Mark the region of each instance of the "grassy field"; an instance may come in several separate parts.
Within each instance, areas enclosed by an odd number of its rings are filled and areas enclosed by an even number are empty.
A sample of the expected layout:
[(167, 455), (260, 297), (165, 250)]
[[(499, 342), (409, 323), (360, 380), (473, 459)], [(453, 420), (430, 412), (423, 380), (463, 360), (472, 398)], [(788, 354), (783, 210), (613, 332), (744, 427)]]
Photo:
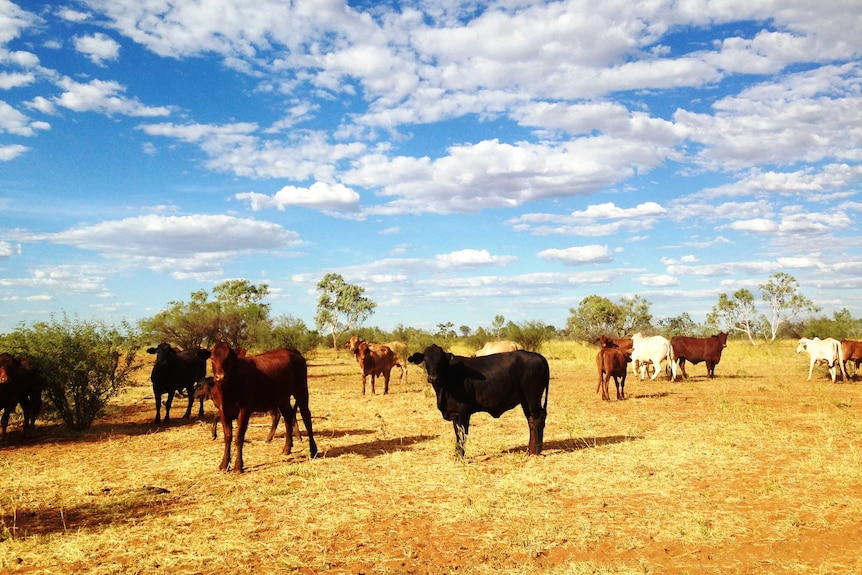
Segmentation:
[[(794, 354), (795, 341), (755, 348), (737, 341), (730, 343), (712, 381), (706, 378), (703, 364), (691, 368), (686, 382), (628, 380), (626, 401), (601, 402), (596, 392), (595, 347), (566, 342), (545, 346), (552, 375), (544, 456), (527, 457), (528, 428), (520, 408), (496, 420), (484, 414), (474, 416), (464, 460), (455, 460), (452, 425), (442, 420), (421, 369), (411, 365), (409, 384), (394, 381), (389, 395), (362, 396), (358, 367), (346, 353), (320, 352), (310, 357), (311, 409), (321, 458), (309, 461), (307, 442), (299, 443), (291, 456), (281, 455), (283, 431), (267, 445), (268, 415), (254, 418), (245, 452), (247, 472), (239, 476), (217, 472), (223, 443), (210, 440), (211, 403), (206, 406), (208, 423), (179, 420), (155, 429), (148, 365), (137, 374), (138, 382), (113, 403), (109, 414), (82, 436), (40, 421), (31, 442), (19, 446), (17, 425), (9, 447), (0, 448), (0, 573), (125, 574), (257, 573), (672, 574), (862, 574), (862, 383), (832, 384), (821, 366), (807, 382), (807, 357)], [(173, 407), (176, 416), (184, 413), (183, 399)]]

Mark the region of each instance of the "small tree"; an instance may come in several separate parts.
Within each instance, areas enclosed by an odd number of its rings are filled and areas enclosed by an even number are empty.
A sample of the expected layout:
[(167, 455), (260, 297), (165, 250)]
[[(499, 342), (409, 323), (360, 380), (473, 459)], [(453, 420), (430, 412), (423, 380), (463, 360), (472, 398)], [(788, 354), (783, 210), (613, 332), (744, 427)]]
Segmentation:
[(547, 326), (543, 322), (535, 321), (530, 321), (517, 324), (510, 322), (508, 323), (506, 329), (506, 337), (511, 340), (516, 342), (524, 349), (530, 351), (538, 352), (544, 342), (552, 338), (555, 334), (555, 329), (551, 326)]
[(359, 286), (346, 283), (341, 274), (329, 273), (317, 284), (317, 290), (321, 292), (318, 302), (318, 311), (315, 319), (319, 330), (328, 329), (332, 337), (333, 348), (338, 349), (338, 336), (359, 325), (372, 314), (377, 304), (363, 295), (365, 290)]
[(771, 317), (769, 321), (769, 325), (771, 332), (771, 341), (775, 340), (780, 326), (783, 322), (791, 320), (805, 312), (817, 313), (821, 309), (808, 299), (799, 293), (799, 284), (793, 276), (783, 272), (771, 275), (767, 284), (758, 285), (762, 291), (762, 299), (769, 304), (771, 311)]
[(626, 316), (626, 310), (605, 297), (596, 295), (591, 295), (581, 300), (578, 309), (569, 308), (570, 316), (567, 320), (567, 331), (571, 337), (588, 341), (596, 340), (603, 334), (620, 337), (626, 334), (624, 324)]
[(757, 318), (756, 307), (753, 294), (744, 287), (735, 292), (730, 299), (726, 293), (719, 294), (719, 300), (707, 317), (707, 324), (716, 326), (723, 331), (734, 331), (746, 334), (751, 344), (756, 345), (753, 335), (756, 328)]
[(69, 429), (81, 431), (88, 428), (103, 411), (109, 399), (115, 396), (126, 385), (133, 370), (136, 346), (128, 328), (125, 335), (99, 322), (72, 321), (65, 317), (62, 322), (39, 323), (29, 328), (22, 327), (4, 338), (4, 343), (14, 350), (13, 355), (25, 356), (42, 379), (48, 411), (63, 421)]

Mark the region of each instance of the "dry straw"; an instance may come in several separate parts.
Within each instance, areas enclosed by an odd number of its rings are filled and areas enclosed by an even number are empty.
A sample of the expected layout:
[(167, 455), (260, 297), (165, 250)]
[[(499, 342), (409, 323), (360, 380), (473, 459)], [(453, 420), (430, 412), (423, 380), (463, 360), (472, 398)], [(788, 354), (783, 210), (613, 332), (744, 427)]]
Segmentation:
[(862, 572), (862, 384), (830, 384), (823, 368), (807, 383), (806, 358), (797, 357), (790, 342), (756, 348), (732, 341), (711, 381), (701, 363), (684, 382), (628, 380), (626, 401), (602, 402), (595, 393), (595, 347), (557, 342), (543, 350), (551, 362), (552, 376), (544, 457), (527, 457), (528, 427), (519, 408), (496, 420), (483, 414), (474, 418), (464, 460), (455, 460), (452, 427), (441, 419), (420, 369), (413, 367), (406, 387), (394, 379), (390, 395), (362, 396), (359, 369), (346, 353), (320, 352), (310, 362), (311, 409), (322, 458), (310, 462), (306, 443), (298, 443), (292, 456), (281, 456), (279, 442), (265, 444), (269, 416), (256, 417), (248, 435), (245, 475), (218, 473), (222, 441), (211, 442), (207, 423), (178, 421), (160, 429), (152, 426), (152, 394), (144, 368), (139, 383), (121, 396), (109, 416), (80, 437), (41, 423), (32, 442), (0, 449), (0, 572), (117, 574), (134, 573), (523, 573), (580, 574), (684, 573), (811, 574)]

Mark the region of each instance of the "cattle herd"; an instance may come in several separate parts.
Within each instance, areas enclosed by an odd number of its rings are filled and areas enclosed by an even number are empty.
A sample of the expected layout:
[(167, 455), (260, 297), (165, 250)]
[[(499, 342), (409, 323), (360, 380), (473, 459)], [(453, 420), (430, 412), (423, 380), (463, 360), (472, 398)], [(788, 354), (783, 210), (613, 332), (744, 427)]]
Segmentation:
[[(184, 390), (189, 400), (184, 417), (189, 418), (196, 398), (199, 402), (198, 416), (202, 418), (204, 398), (210, 398), (219, 412), (212, 431), (214, 439), (220, 422), (224, 438), (224, 450), (219, 469), (243, 472), (243, 442), (252, 412), (268, 412), (272, 414), (271, 440), (282, 417), (286, 425), (284, 453), (291, 453), (297, 410), (302, 417), (312, 458), (318, 457), (309, 405), (308, 370), (305, 358), (296, 350), (280, 349), (249, 356), (244, 349), (235, 350), (220, 342), (211, 349), (178, 350), (166, 342), (146, 350), (155, 356), (151, 377), (155, 399), (155, 424), (169, 421), (173, 397)], [(354, 336), (345, 344), (357, 361), (362, 379), (362, 394), (370, 375), (372, 393), (376, 393), (375, 378), (384, 377), (384, 394), (388, 393), (391, 369), (401, 368), (401, 381), (406, 384), (408, 364), (423, 365), (442, 417), (453, 424), (457, 454), (463, 456), (471, 415), (482, 411), (496, 418), (520, 405), (527, 420), (530, 434), (528, 453), (541, 454), (547, 411), (550, 370), (545, 356), (520, 349), (513, 341), (490, 342), (470, 357), (454, 355), (433, 344), (408, 356), (406, 345), (400, 342), (373, 344)], [(600, 399), (610, 401), (609, 380), (614, 377), (617, 400), (625, 400), (625, 383), (629, 363), (635, 376), (654, 379), (665, 369), (672, 381), (687, 376), (684, 364), (704, 362), (711, 379), (727, 342), (726, 332), (703, 338), (676, 336), (669, 340), (661, 336), (644, 336), (638, 333), (627, 339), (601, 336), (596, 361)], [(2, 433), (0, 439), (5, 445), (8, 420), (20, 404), (23, 415), (23, 440), (30, 434), (41, 408), (42, 381), (26, 359), (0, 352), (0, 402)], [(862, 361), (862, 341), (800, 338), (796, 351), (810, 354), (809, 381), (815, 364), (826, 363), (833, 383), (840, 372), (844, 380), (849, 380), (845, 362), (853, 361), (857, 372)], [(210, 360), (212, 376), (206, 377), (206, 361)], [(165, 394), (165, 415), (161, 419), (161, 402)], [(237, 421), (236, 442), (233, 438), (233, 420)], [(236, 452), (231, 466), (232, 442)]]

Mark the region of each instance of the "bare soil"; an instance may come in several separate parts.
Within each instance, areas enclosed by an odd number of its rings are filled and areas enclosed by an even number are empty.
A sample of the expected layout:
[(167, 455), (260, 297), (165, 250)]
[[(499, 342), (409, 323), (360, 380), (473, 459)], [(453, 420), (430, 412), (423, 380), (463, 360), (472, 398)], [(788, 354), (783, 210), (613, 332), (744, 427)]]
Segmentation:
[(171, 425), (154, 426), (148, 366), (89, 432), (71, 435), (58, 425), (39, 421), (34, 438), (21, 445), (19, 421), (13, 421), (10, 446), (0, 448), (0, 573), (304, 573), (359, 573), (746, 574), (862, 574), (862, 385), (858, 382), (832, 384), (822, 367), (808, 383), (806, 358), (794, 355), (792, 342), (754, 348), (732, 341), (711, 381), (702, 365), (690, 366), (688, 381), (641, 382), (629, 376), (626, 401), (602, 402), (596, 392), (595, 347), (558, 343), (543, 351), (551, 363), (552, 377), (544, 455), (527, 457), (528, 426), (519, 408), (497, 419), (475, 415), (464, 459), (455, 459), (452, 426), (441, 418), (422, 370), (412, 365), (407, 385), (394, 378), (389, 395), (362, 395), (359, 370), (348, 355), (321, 351), (310, 359), (311, 410), (321, 458), (309, 460), (307, 442), (298, 443), (290, 456), (282, 455), (283, 430), (268, 444), (269, 415), (254, 418), (246, 447), (246, 474), (219, 473), (222, 439), (210, 440), (213, 405), (206, 404), (206, 421), (182, 420), (186, 400), (175, 398)]

